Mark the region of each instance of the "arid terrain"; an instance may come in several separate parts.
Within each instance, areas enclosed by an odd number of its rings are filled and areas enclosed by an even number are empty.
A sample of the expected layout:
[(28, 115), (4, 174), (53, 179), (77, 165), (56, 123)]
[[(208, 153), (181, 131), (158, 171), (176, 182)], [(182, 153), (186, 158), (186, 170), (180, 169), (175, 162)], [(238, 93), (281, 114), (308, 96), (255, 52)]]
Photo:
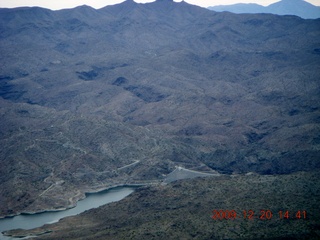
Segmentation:
[(137, 239), (272, 239), (320, 239), (320, 217), (319, 213), (320, 189), (320, 177), (319, 172), (309, 172), (273, 176), (269, 175), (229, 176), (211, 177), (185, 180), (166, 185), (161, 185), (154, 187), (147, 187), (136, 190), (133, 194), (119, 202), (106, 205), (99, 208), (90, 210), (77, 216), (65, 218), (57, 223), (28, 231), (17, 230), (8, 232), (14, 236), (25, 236), (41, 234), (36, 239), (50, 240), (57, 239)]
[[(320, 19), (307, 20), (294, 16), (279, 16), (268, 14), (245, 14), (219, 13), (185, 3), (161, 0), (146, 4), (140, 4), (128, 0), (123, 3), (97, 10), (86, 6), (57, 11), (39, 8), (0, 9), (0, 190), (0, 217), (27, 212), (35, 212), (52, 209), (62, 209), (72, 206), (89, 191), (95, 191), (119, 184), (160, 182), (177, 167), (209, 173), (219, 173), (226, 177), (232, 174), (240, 174), (242, 181), (246, 181), (244, 174), (252, 172), (266, 178), (290, 179), (299, 176), (299, 182), (312, 171), (317, 172), (320, 168), (320, 98), (319, 74), (320, 70)], [(199, 186), (214, 182), (214, 177), (209, 180), (190, 180), (183, 184)], [(261, 198), (272, 200), (279, 188), (272, 188), (273, 193), (263, 192)], [(301, 203), (309, 201), (311, 196), (300, 197)], [(224, 203), (226, 207), (242, 208)], [(210, 203), (206, 212), (215, 207)], [(138, 191), (129, 201), (140, 195)], [(313, 179), (318, 179), (318, 175), (311, 174)], [(165, 187), (170, 189), (177, 185), (169, 185)]]

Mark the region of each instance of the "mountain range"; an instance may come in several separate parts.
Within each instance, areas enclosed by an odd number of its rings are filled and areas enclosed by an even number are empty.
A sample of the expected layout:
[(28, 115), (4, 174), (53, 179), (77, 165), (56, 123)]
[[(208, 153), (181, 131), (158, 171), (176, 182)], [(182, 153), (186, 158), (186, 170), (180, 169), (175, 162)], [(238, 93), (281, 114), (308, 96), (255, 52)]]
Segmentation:
[(29, 8), (0, 9), (0, 61), (1, 65), (0, 82), (0, 216), (5, 216), (71, 207), (88, 192), (98, 191), (115, 185), (160, 183), (179, 166), (190, 170), (227, 175), (241, 175), (253, 172), (257, 174), (274, 176), (319, 170), (320, 148), (319, 127), (320, 100), (319, 73), (320, 49), (319, 33), (320, 19), (307, 20), (294, 16), (280, 16), (267, 14), (241, 15), (224, 12), (220, 13), (181, 2), (177, 3), (171, 0), (158, 0), (152, 3), (140, 4), (128, 0), (122, 3), (97, 10), (87, 6), (55, 11), (35, 7)]
[(295, 15), (307, 19), (313, 19), (320, 18), (320, 7), (311, 4), (303, 0), (282, 0), (265, 7), (257, 4), (247, 4), (241, 3), (230, 5), (221, 5), (208, 8), (215, 11), (220, 12), (226, 11), (236, 13), (268, 13), (280, 15)]

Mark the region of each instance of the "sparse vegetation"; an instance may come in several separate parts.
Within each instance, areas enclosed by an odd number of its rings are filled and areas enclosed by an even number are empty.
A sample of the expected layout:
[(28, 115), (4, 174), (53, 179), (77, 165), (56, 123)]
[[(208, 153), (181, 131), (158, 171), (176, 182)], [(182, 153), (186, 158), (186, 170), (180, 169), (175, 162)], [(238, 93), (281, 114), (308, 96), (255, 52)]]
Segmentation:
[[(177, 166), (204, 171), (229, 174), (253, 172), (261, 174), (289, 174), (301, 171), (312, 171), (320, 168), (319, 133), (319, 20), (306, 20), (290, 16), (256, 15), (240, 15), (214, 12), (182, 2), (158, 1), (146, 4), (138, 4), (131, 1), (97, 10), (84, 6), (73, 9), (58, 11), (36, 8), (0, 9), (0, 61), (1, 65), (0, 82), (0, 216), (14, 215), (23, 212), (34, 212), (71, 206), (88, 191), (125, 183), (144, 183), (163, 180)], [(212, 232), (212, 221), (206, 222), (211, 210), (198, 207), (236, 207), (225, 202), (225, 193), (231, 203), (244, 200), (243, 207), (251, 207), (256, 202), (245, 189), (236, 189), (234, 180), (222, 181), (223, 189), (204, 180), (179, 182), (162, 191), (153, 188), (142, 190), (150, 199), (144, 199), (139, 191), (129, 201), (140, 195), (141, 200), (132, 202), (129, 216), (113, 215), (106, 226), (98, 225), (99, 231), (92, 229), (92, 236), (121, 236), (128, 226), (128, 219), (139, 228), (125, 233), (134, 238), (167, 238), (167, 228), (172, 237), (209, 239), (212, 235), (224, 239), (224, 232)], [(257, 223), (241, 222), (236, 227), (227, 222), (231, 238), (246, 238), (247, 230), (257, 228)], [(272, 202), (279, 196), (273, 192), (262, 191), (260, 207), (273, 207)], [(315, 233), (309, 225), (298, 227), (299, 222), (292, 221), (292, 236), (298, 236), (298, 230)], [(271, 183), (292, 197), (291, 192), (276, 183), (277, 176), (271, 177), (262, 176), (251, 178), (256, 181), (272, 179)], [(143, 221), (136, 209), (152, 209), (154, 220)], [(163, 203), (152, 202), (153, 194), (173, 194)], [(189, 190), (191, 195), (173, 195), (174, 188)], [(213, 200), (206, 191), (213, 186), (220, 195)], [(232, 199), (227, 191), (238, 191), (239, 198)], [(209, 199), (197, 200), (197, 189)], [(250, 188), (244, 177), (239, 177), (242, 186)], [(161, 229), (152, 224), (156, 220), (164, 224)], [(200, 220), (193, 217), (196, 211), (202, 214)], [(223, 227), (224, 222), (217, 222), (215, 227)], [(271, 230), (278, 223), (269, 222)], [(256, 236), (260, 238), (265, 233), (261, 230)], [(262, 229), (266, 226), (264, 222), (259, 222)], [(168, 204), (166, 212), (163, 204)]]
[[(286, 239), (319, 239), (319, 226), (320, 177), (319, 172), (302, 172), (288, 175), (266, 176), (253, 175), (247, 176), (241, 175), (213, 177), (183, 180), (163, 186), (143, 187), (121, 201), (90, 210), (77, 216), (66, 218), (57, 223), (29, 231), (12, 231), (11, 233), (23, 235), (31, 233), (35, 234), (50, 231), (51, 234), (40, 236), (39, 239), (154, 239)], [(222, 214), (213, 220), (214, 210), (223, 211), (235, 211), (237, 215), (236, 219), (226, 217), (222, 218)], [(288, 218), (280, 218), (279, 211), (289, 211)], [(302, 213), (300, 218), (297, 217), (297, 211), (306, 211), (306, 219)], [(251, 219), (250, 211), (254, 212)]]

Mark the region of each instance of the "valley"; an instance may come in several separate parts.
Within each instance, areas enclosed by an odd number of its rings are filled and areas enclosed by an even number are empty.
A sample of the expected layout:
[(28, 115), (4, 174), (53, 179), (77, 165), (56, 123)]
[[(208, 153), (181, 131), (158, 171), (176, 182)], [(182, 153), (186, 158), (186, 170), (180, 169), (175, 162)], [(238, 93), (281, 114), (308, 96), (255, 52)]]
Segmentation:
[[(245, 14), (219, 13), (183, 2), (164, 0), (143, 4), (128, 1), (96, 10), (87, 6), (55, 11), (36, 7), (28, 8), (0, 9), (0, 120), (0, 217), (12, 216), (24, 213), (71, 208), (88, 193), (120, 185), (159, 183), (157, 187), (146, 187), (146, 196), (155, 201), (149, 193), (163, 194), (160, 183), (177, 173), (178, 168), (215, 176), (207, 178), (173, 181), (164, 187), (170, 189), (176, 184), (189, 185), (178, 189), (177, 204), (181, 201), (182, 191), (189, 191), (193, 185), (202, 189), (218, 177), (222, 179), (238, 176), (248, 194), (253, 178), (292, 179), (292, 189), (306, 178), (317, 181), (320, 166), (319, 115), (320, 19), (308, 20), (293, 16), (279, 16), (268, 14)], [(272, 187), (269, 192), (261, 191), (261, 198), (269, 199), (263, 207), (268, 207), (281, 188)], [(299, 206), (303, 207), (311, 199), (318, 199), (318, 193), (299, 197)], [(236, 207), (248, 198), (231, 199), (227, 207)], [(305, 229), (314, 237), (318, 228), (312, 221)], [(190, 203), (201, 192), (194, 193), (189, 199)], [(246, 179), (248, 172), (254, 175), (250, 181)], [(284, 188), (288, 180), (279, 180)], [(285, 205), (278, 201), (279, 210)], [(203, 240), (206, 235), (199, 235)]]

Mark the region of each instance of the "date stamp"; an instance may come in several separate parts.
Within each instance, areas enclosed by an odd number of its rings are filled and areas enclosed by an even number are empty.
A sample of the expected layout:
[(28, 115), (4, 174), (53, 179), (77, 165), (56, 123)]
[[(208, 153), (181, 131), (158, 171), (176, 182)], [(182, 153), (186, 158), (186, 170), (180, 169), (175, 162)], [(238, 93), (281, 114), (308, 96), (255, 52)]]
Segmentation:
[(250, 209), (251, 210), (245, 210), (238, 212), (235, 210), (214, 210), (213, 209), (211, 218), (214, 220), (232, 220), (239, 219), (252, 220), (256, 219), (261, 220), (268, 220), (275, 219), (275, 218), (283, 220), (288, 219), (307, 219), (307, 211), (305, 210), (290, 211), (288, 210), (282, 210), (275, 212), (273, 212), (270, 210), (263, 209), (259, 211), (255, 211)]

